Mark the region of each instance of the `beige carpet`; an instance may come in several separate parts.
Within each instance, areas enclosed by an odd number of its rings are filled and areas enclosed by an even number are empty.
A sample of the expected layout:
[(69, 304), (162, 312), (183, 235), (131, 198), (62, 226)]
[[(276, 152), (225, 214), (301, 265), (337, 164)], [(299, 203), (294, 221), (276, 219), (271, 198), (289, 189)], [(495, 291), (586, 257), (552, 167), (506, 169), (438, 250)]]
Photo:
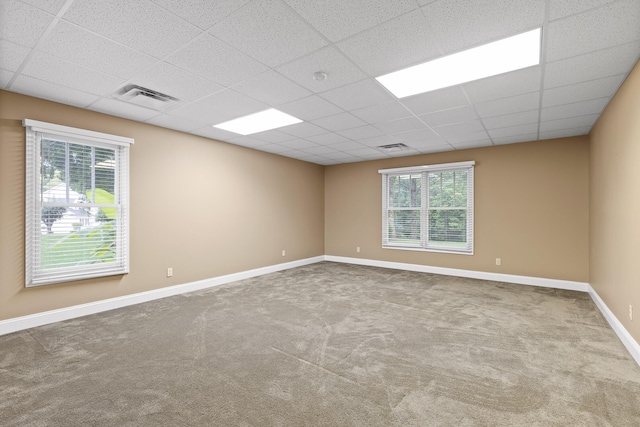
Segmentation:
[(215, 288), (24, 331), (0, 337), (0, 426), (476, 426), (640, 426), (640, 370), (586, 294), (493, 282), (324, 262)]

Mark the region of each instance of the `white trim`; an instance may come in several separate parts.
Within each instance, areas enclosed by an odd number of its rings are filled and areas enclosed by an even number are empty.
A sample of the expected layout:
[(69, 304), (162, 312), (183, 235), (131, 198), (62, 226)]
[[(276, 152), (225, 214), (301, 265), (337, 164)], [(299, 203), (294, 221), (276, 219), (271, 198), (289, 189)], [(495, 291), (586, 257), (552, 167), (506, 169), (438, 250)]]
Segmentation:
[(264, 267), (193, 282), (153, 290), (69, 307), (29, 315), (0, 321), (0, 335), (6, 334), (52, 323), (71, 319), (159, 299), (213, 287), (266, 274), (323, 261), (324, 255), (310, 258)]
[(584, 282), (580, 282), (536, 277), (505, 274), (468, 270), (413, 264), (344, 257), (326, 255), (324, 260), (329, 261), (379, 267), (429, 273), (486, 280), (497, 281), (518, 284), (588, 292), (589, 284)]
[(68, 307), (0, 321), (0, 335), (2, 335), (52, 323), (71, 319), (172, 296), (204, 289), (279, 271), (324, 261), (344, 263), (429, 273), (496, 281), (519, 284), (587, 292), (635, 361), (640, 365), (640, 346), (629, 333), (610, 310), (596, 292), (588, 283), (553, 279), (476, 271), (393, 262), (366, 259), (324, 255), (250, 270), (179, 285)]
[(463, 161), (465, 162), (460, 162), (440, 164), (427, 165), (408, 167), (397, 168), (387, 169), (382, 169), (378, 170), (378, 173), (383, 174), (394, 174), (412, 172), (434, 171), (439, 170), (447, 170), (462, 169), (470, 167), (475, 165), (475, 161)]
[(639, 366), (640, 364), (640, 344), (634, 340), (634, 339), (622, 324), (604, 302), (593, 288), (590, 285), (588, 291), (592, 299), (619, 338)]
[(74, 137), (79, 137), (97, 142), (105, 142), (109, 144), (123, 145), (128, 146), (134, 143), (134, 139), (126, 137), (114, 135), (61, 125), (33, 120), (24, 118), (23, 121), (23, 127), (29, 127), (34, 131), (48, 133), (52, 132), (59, 135)]

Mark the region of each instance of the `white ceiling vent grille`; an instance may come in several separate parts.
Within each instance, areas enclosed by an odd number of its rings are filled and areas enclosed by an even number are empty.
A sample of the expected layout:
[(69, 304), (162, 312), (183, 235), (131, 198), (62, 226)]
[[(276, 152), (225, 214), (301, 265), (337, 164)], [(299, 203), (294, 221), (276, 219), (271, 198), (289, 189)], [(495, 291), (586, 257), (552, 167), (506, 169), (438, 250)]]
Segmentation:
[(395, 144), (391, 144), (379, 146), (377, 148), (383, 151), (390, 152), (408, 150), (411, 148), (406, 145), (402, 143), (393, 143)]
[(118, 92), (117, 97), (121, 100), (155, 110), (165, 110), (170, 107), (175, 105), (180, 101), (176, 98), (141, 86), (131, 84), (124, 87)]

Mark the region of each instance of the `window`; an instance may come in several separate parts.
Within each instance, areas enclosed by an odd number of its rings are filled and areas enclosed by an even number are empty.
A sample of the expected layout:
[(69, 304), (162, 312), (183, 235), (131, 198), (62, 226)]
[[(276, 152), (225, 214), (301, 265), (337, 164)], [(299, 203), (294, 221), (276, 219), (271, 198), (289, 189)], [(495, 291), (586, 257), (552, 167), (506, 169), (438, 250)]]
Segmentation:
[(26, 119), (22, 122), (26, 129), (26, 287), (128, 273), (129, 257), (128, 227), (129, 147), (134, 140), (127, 138)]
[(382, 199), (383, 203), (382, 234), (382, 245), (386, 248), (406, 249), (469, 254), (473, 254), (473, 175), (475, 162), (465, 162), (380, 170), (382, 177)]

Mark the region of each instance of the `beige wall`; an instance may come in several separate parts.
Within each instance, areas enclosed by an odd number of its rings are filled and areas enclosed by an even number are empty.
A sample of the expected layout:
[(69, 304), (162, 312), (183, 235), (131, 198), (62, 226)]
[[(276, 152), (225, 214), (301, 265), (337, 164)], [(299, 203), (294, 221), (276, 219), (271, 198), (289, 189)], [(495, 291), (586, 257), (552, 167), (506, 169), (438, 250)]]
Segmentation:
[[(322, 166), (243, 148), (203, 138), (0, 90), (0, 320), (63, 307), (189, 282), (323, 254), (324, 184)], [(135, 138), (131, 151), (131, 267), (128, 275), (59, 284), (26, 289), (24, 285), (24, 252), (25, 132), (21, 124), (22, 118), (27, 118)], [(166, 267), (174, 267), (174, 277), (165, 278)], [(287, 251), (287, 257), (280, 256), (283, 249)]]
[[(591, 247), (590, 256), (590, 274), (592, 286), (635, 340), (640, 343), (640, 62), (635, 67), (597, 122), (591, 133), (590, 196), (591, 219), (590, 224)], [(628, 305), (634, 305), (634, 321), (629, 320)]]
[[(589, 196), (588, 192), (589, 152), (588, 137), (579, 137), (499, 146), (359, 163), (329, 166), (325, 170), (325, 249), (327, 255), (342, 256), (472, 270), (588, 282), (588, 252)], [(473, 256), (386, 249), (381, 248), (381, 179), (378, 169), (464, 161), (475, 160), (475, 252)], [(495, 266), (495, 258), (502, 258), (502, 266)], [(361, 253), (356, 252), (356, 246), (361, 246)]]

